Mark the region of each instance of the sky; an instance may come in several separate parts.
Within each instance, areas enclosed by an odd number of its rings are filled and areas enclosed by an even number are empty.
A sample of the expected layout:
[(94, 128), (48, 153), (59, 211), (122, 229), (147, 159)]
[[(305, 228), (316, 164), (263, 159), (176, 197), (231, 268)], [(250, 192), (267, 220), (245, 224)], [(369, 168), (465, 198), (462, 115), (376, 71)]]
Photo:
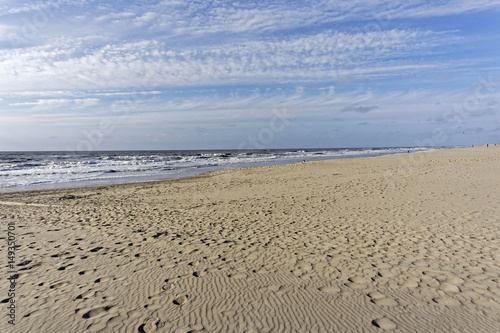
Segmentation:
[(54, 0), (34, 1), (0, 0), (0, 151), (57, 150), (61, 151), (169, 149), (256, 149), (475, 145), (500, 142), (500, 0), (389, 0), (248, 1), (202, 0), (130, 1)]

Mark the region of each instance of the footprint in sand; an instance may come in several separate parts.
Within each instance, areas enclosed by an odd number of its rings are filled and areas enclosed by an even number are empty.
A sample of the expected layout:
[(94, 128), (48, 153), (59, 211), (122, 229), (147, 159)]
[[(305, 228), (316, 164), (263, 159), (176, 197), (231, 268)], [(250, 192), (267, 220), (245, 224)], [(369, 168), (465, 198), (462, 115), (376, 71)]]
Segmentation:
[(462, 278), (454, 276), (447, 279), (446, 282), (447, 283), (454, 285), (461, 285), (465, 282)]
[(62, 266), (57, 269), (60, 270), (66, 270), (66, 268), (67, 268), (73, 265), (74, 264), (69, 264), (66, 266)]
[(387, 297), (383, 294), (377, 291), (373, 291), (368, 294), (369, 297), (373, 299), (379, 299)]
[(389, 271), (391, 270), (385, 269), (383, 269), (378, 272), (378, 276), (385, 277), (392, 277), (396, 276), (396, 273)]
[(37, 317), (44, 314), (44, 311), (36, 310), (34, 311), (29, 313), (23, 316), (23, 318), (29, 318), (27, 317), (32, 318)]
[(172, 290), (174, 288), (174, 284), (172, 283), (167, 283), (162, 286), (162, 290), (167, 291)]
[(375, 326), (385, 330), (391, 330), (396, 328), (397, 327), (395, 323), (390, 320), (390, 319), (383, 317), (384, 318), (379, 318), (372, 321), (372, 324)]
[(350, 277), (348, 280), (353, 283), (360, 284), (365, 284), (369, 282), (370, 282), (370, 280), (362, 277), (353, 276), (355, 277)]
[(174, 300), (174, 304), (178, 305), (182, 305), (186, 303), (188, 299), (188, 295), (183, 295), (176, 297)]
[(230, 274), (229, 277), (235, 279), (242, 279), (247, 277), (247, 275), (243, 273), (237, 273), (233, 274)]
[(148, 317), (145, 321), (139, 328), (139, 332), (148, 333), (155, 332), (160, 322), (161, 321), (157, 318)]
[(89, 290), (85, 292), (76, 297), (76, 299), (87, 299), (95, 296), (96, 291), (90, 290)]
[(102, 277), (95, 280), (94, 283), (103, 283), (113, 279), (113, 277), (108, 276), (106, 277)]
[(88, 273), (94, 272), (96, 270), (83, 270), (85, 271), (81, 271), (77, 274), (81, 275), (84, 275)]
[(58, 289), (64, 286), (69, 284), (69, 282), (58, 282), (60, 283), (56, 283), (50, 286), (49, 288), (52, 289)]
[(89, 319), (102, 316), (106, 314), (112, 309), (115, 308), (112, 306), (104, 306), (106, 307), (101, 307), (94, 309), (91, 310), (85, 313), (82, 317), (82, 318), (87, 319)]
[(30, 270), (34, 268), (38, 267), (42, 265), (41, 263), (35, 263), (31, 265), (30, 266), (19, 269), (19, 271), (23, 271)]
[(33, 261), (29, 260), (25, 260), (27, 261), (24, 261), (18, 264), (17, 266), (25, 266), (31, 263)]
[(391, 306), (396, 306), (400, 304), (396, 301), (392, 299), (388, 298), (380, 298), (378, 299), (372, 299), (372, 302), (378, 305)]
[(402, 287), (409, 288), (417, 288), (419, 286), (418, 282), (413, 280), (409, 280), (409, 281), (404, 282), (402, 286)]
[(365, 288), (366, 286), (370, 281), (371, 280), (362, 277), (358, 277), (354, 276), (356, 277), (350, 277), (345, 285), (353, 289), (356, 289)]
[(145, 304), (143, 307), (146, 309), (153, 311), (162, 308), (162, 305), (160, 304)]
[(435, 297), (437, 298), (433, 298), (433, 301), (439, 304), (447, 306), (459, 306), (461, 303), (457, 300), (450, 297)]
[(281, 286), (279, 285), (272, 285), (268, 287), (269, 290), (273, 292), (278, 292), (276, 291), (280, 290)]
[(456, 285), (448, 283), (444, 282), (446, 283), (442, 283), (439, 288), (444, 291), (446, 292), (455, 293), (459, 293), (460, 291), (460, 290)]
[(205, 271), (197, 271), (192, 274), (196, 277), (201, 277), (207, 274), (206, 273)]
[(281, 286), (279, 290), (276, 293), (277, 296), (281, 296), (285, 294), (290, 293), (294, 291), (293, 287), (289, 286)]
[(142, 312), (135, 310), (130, 310), (132, 311), (128, 311), (127, 314), (128, 317), (133, 319), (138, 318), (142, 316)]
[(496, 302), (491, 299), (483, 296), (477, 295), (476, 295), (472, 297), (472, 303), (477, 305), (484, 306), (495, 306)]
[(396, 306), (400, 304), (396, 301), (390, 298), (388, 298), (383, 294), (377, 291), (373, 291), (375, 292), (370, 292), (368, 295), (371, 299), (372, 302), (378, 305), (392, 306)]
[(340, 288), (332, 286), (324, 286), (319, 288), (320, 291), (332, 294), (337, 294), (341, 292)]
[(104, 248), (102, 247), (97, 247), (92, 249), (91, 248), (90, 252), (96, 252)]

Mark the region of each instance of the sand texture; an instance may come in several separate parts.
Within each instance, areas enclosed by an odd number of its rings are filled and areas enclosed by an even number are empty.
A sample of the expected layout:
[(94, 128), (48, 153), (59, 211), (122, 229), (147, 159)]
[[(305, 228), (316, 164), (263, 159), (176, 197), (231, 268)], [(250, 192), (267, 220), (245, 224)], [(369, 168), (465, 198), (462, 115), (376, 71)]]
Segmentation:
[(18, 304), (15, 331), (7, 323), (7, 316), (2, 314), (0, 332), (399, 332), (500, 332), (500, 146), (440, 150), (376, 157), (315, 162), (217, 172), (184, 179), (132, 184), (24, 192), (0, 193), (0, 218), (2, 225), (0, 299), (6, 306), (8, 283), (6, 279), (6, 225), (13, 220), (16, 225), (18, 282), (16, 300)]

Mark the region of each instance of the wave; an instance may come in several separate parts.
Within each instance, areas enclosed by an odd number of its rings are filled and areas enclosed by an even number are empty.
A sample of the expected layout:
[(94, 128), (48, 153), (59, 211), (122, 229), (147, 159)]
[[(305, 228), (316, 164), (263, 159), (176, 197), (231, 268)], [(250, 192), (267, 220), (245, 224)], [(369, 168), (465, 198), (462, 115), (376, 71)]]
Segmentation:
[(0, 189), (4, 188), (27, 187), (38, 184), (55, 184), (99, 180), (107, 180), (114, 183), (117, 179), (134, 177), (165, 178), (182, 175), (193, 170), (197, 173), (228, 168), (247, 167), (254, 165), (260, 165), (282, 164), (310, 160), (367, 156), (371, 156), (429, 149), (422, 147), (405, 147), (403, 148), (348, 148), (326, 149), (294, 149), (290, 150), (280, 149), (254, 150), (182, 151), (127, 151), (105, 152), (45, 152), (23, 153), (0, 153)]

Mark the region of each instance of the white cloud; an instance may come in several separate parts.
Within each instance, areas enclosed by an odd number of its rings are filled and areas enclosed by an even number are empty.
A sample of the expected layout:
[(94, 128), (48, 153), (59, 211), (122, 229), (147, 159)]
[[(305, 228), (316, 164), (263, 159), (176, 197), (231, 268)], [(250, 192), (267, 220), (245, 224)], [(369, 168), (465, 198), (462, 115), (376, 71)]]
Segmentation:
[(80, 108), (86, 108), (98, 104), (99, 99), (91, 98), (86, 98), (82, 99), (40, 99), (34, 102), (22, 102), (10, 103), (9, 106), (24, 107), (30, 107), (35, 110), (51, 110), (65, 107)]
[(387, 13), (394, 18), (399, 17), (399, 18), (414, 17), (436, 17), (483, 11), (500, 8), (500, 2), (497, 0), (479, 0), (475, 1), (465, 0), (454, 0), (442, 2), (437, 2), (429, 3), (428, 1), (420, 0), (406, 2), (408, 3), (401, 8), (396, 8), (391, 10), (387, 10)]
[[(315, 1), (281, 0), (238, 1), (219, 0), (187, 1), (175, 0), (153, 1), (37, 0), (0, 0), (0, 95), (3, 107), (1, 124), (30, 121), (38, 126), (40, 121), (55, 127), (70, 123), (72, 129), (94, 124), (98, 117), (128, 115), (124, 121), (140, 135), (138, 124), (144, 124), (144, 133), (150, 134), (150, 128), (165, 126), (209, 129), (228, 121), (241, 128), (266, 121), (274, 109), (287, 108), (305, 123), (320, 127), (329, 123), (355, 124), (370, 123), (365, 128), (382, 123), (416, 123), (430, 119), (443, 125), (443, 111), (468, 96), (453, 90), (460, 84), (468, 85), (472, 76), (498, 72), (497, 60), (488, 48), (498, 40), (498, 32), (466, 28), (460, 15), (488, 11), (494, 14), (500, 7), (499, 0), (456, 0), (438, 1), (416, 0), (319, 0)], [(495, 119), (494, 108), (483, 101), (477, 111), (470, 114), (474, 120)], [(480, 55), (460, 51), (472, 40)], [(259, 92), (241, 92), (245, 85), (262, 87)], [(437, 75), (449, 77), (440, 85), (430, 82)], [(15, 136), (14, 126), (4, 126), (1, 132)], [(418, 86), (433, 87), (438, 92), (415, 90)], [(494, 16), (477, 14), (475, 20)], [(227, 91), (237, 85), (231, 96)], [(12, 40), (26, 40), (8, 44)], [(174, 90), (185, 90), (178, 95)]]
[(404, 111), (405, 118), (411, 121), (432, 115), (446, 107), (451, 107), (456, 100), (464, 99), (466, 95), (462, 92), (443, 93), (437, 94), (431, 91), (399, 91), (382, 94), (376, 94), (366, 91), (354, 91), (347, 93), (336, 93), (330, 94), (328, 90), (319, 95), (310, 93), (302, 87), (298, 87), (292, 94), (281, 94), (255, 93), (249, 96), (212, 97), (208, 96), (171, 99), (157, 99), (143, 100), (132, 103), (124, 101), (118, 101), (109, 108), (116, 111), (124, 111), (134, 119), (141, 118), (148, 122), (154, 123), (160, 119), (179, 122), (191, 122), (194, 118), (198, 122), (212, 122), (229, 121), (238, 122), (252, 120), (266, 119), (273, 115), (273, 110), (285, 109), (297, 116), (310, 119), (339, 119), (356, 121), (363, 120), (369, 120), (373, 122), (384, 122), (395, 119)]
[(124, 11), (126, 12), (113, 13), (102, 15), (94, 19), (98, 22), (102, 22), (109, 21), (116, 23), (135, 16), (135, 13), (131, 11)]
[(94, 93), (90, 95), (105, 96), (117, 96), (136, 95), (155, 95), (162, 94), (162, 92), (158, 91), (127, 91), (123, 92), (110, 92)]
[(358, 21), (360, 29), (365, 31), (384, 29), (386, 24), (395, 18), (434, 17), (461, 14), (500, 8), (499, 0), (480, 0), (476, 1), (458, 0), (435, 2), (420, 0), (377, 0), (368, 2), (364, 0), (329, 0), (309, 2), (297, 1), (275, 1), (241, 2), (208, 0), (198, 2), (160, 1), (139, 5), (135, 3), (131, 7), (119, 8), (114, 12), (108, 14), (109, 8), (105, 8), (106, 14), (97, 16), (96, 20), (100, 22), (123, 23), (122, 27), (126, 30), (134, 29), (138, 26), (147, 25), (149, 29), (161, 31), (164, 36), (192, 36), (217, 33), (232, 34), (247, 32), (268, 32), (299, 28), (319, 23), (323, 24), (338, 22)]
[[(404, 1), (375, 1), (368, 3), (358, 0), (344, 1), (322, 1), (318, 3), (267, 1), (238, 3), (213, 1), (194, 2), (160, 1), (129, 5), (125, 2), (113, 7), (103, 2), (99, 7), (81, 6), (95, 11), (96, 27), (103, 32), (107, 23), (119, 23), (124, 35), (134, 29), (134, 33), (145, 37), (150, 33), (158, 34), (159, 39), (181, 34), (187, 38), (206, 33), (243, 34), (241, 39), (218, 39), (209, 43), (188, 44), (184, 47), (155, 39), (127, 42), (113, 42), (120, 37), (116, 29), (100, 35), (92, 34), (54, 39), (41, 46), (0, 50), (0, 91), (8, 92), (37, 89), (41, 85), (49, 90), (74, 89), (103, 89), (162, 86), (267, 82), (287, 82), (319, 80), (334, 80), (344, 75), (371, 76), (403, 70), (407, 72), (436, 68), (436, 64), (412, 63), (403, 57), (420, 52), (424, 55), (431, 47), (447, 45), (458, 40), (454, 32), (439, 33), (421, 30), (384, 29), (386, 24), (374, 17), (374, 13), (386, 19), (411, 16), (442, 15), (492, 8), (498, 5), (498, 1), (484, 0), (474, 2), (457, 0), (444, 3), (430, 3), (418, 0)], [(362, 24), (352, 32), (321, 31), (297, 36), (280, 37), (263, 34), (247, 40), (244, 34), (253, 31), (267, 32), (335, 21), (347, 21), (352, 19), (373, 21), (380, 26), (365, 29)], [(19, 10), (38, 10), (38, 6), (57, 8), (75, 5), (74, 1), (52, 1), (13, 6)], [(0, 36), (2, 29), (9, 32), (10, 26), (0, 26)], [(91, 15), (79, 9), (78, 14)]]
[(0, 16), (9, 14), (30, 13), (43, 12), (52, 14), (55, 10), (59, 10), (62, 8), (66, 8), (75, 5), (80, 6), (85, 5), (89, 5), (93, 0), (38, 0), (26, 1), (8, 0), (4, 0), (0, 5)]
[(107, 45), (89, 50), (81, 39), (70, 48), (63, 48), (70, 43), (64, 38), (47, 45), (22, 49), (0, 50), (0, 76), (5, 79), (0, 83), (0, 91), (35, 90), (42, 85), (49, 90), (72, 89), (103, 89), (156, 86), (174, 86), (208, 84), (244, 83), (262, 81), (273, 82), (303, 80), (331, 80), (343, 75), (370, 75), (399, 70), (418, 70), (433, 67), (428, 65), (399, 64), (392, 61), (389, 66), (387, 60), (417, 50), (427, 48), (450, 39), (448, 35), (438, 34), (428, 31), (394, 29), (386, 31), (349, 34), (329, 31), (307, 36), (298, 36), (281, 39), (257, 40), (193, 48), (169, 49), (168, 44), (156, 41), (141, 41)]
[(154, 20), (157, 16), (158, 18), (158, 14), (154, 12), (147, 12), (139, 16), (134, 18), (133, 21), (135, 26), (142, 26), (147, 24)]
[(73, 96), (75, 93), (71, 91), (52, 91), (48, 90), (50, 91), (24, 91), (14, 92), (10, 93), (10, 95), (15, 96), (37, 96), (43, 97), (64, 96)]
[[(302, 122), (309, 124), (323, 124), (330, 123), (336, 125), (368, 122), (372, 124), (407, 123), (427, 123), (431, 120), (442, 123), (446, 122), (445, 116), (451, 117), (449, 112), (454, 110), (454, 104), (466, 101), (469, 94), (465, 91), (436, 92), (429, 90), (394, 91), (386, 93), (375, 93), (364, 90), (329, 94), (326, 88), (322, 94), (311, 94), (310, 90), (299, 87), (295, 91), (287, 94), (263, 93), (256, 93), (246, 96), (237, 95), (224, 97), (211, 96), (168, 98), (149, 97), (144, 99), (130, 100), (118, 100), (109, 105), (95, 99), (45, 99), (32, 102), (11, 103), (11, 110), (5, 110), (4, 116), (11, 114), (15, 116), (20, 106), (32, 110), (49, 110), (64, 109), (58, 113), (46, 112), (41, 114), (47, 122), (63, 119), (69, 115), (64, 108), (71, 112), (73, 119), (91, 123), (105, 116), (132, 125), (156, 126), (162, 124), (174, 127), (191, 124), (213, 124), (232, 123), (242, 127), (269, 121), (277, 110), (284, 110), (293, 117), (295, 123)], [(470, 117), (488, 117), (495, 119), (496, 114), (491, 110), (485, 108), (489, 99), (480, 101), (477, 113), (471, 113)], [(100, 103), (98, 108), (89, 113), (82, 108), (90, 105), (94, 106)], [(38, 112), (36, 120), (41, 116)]]

